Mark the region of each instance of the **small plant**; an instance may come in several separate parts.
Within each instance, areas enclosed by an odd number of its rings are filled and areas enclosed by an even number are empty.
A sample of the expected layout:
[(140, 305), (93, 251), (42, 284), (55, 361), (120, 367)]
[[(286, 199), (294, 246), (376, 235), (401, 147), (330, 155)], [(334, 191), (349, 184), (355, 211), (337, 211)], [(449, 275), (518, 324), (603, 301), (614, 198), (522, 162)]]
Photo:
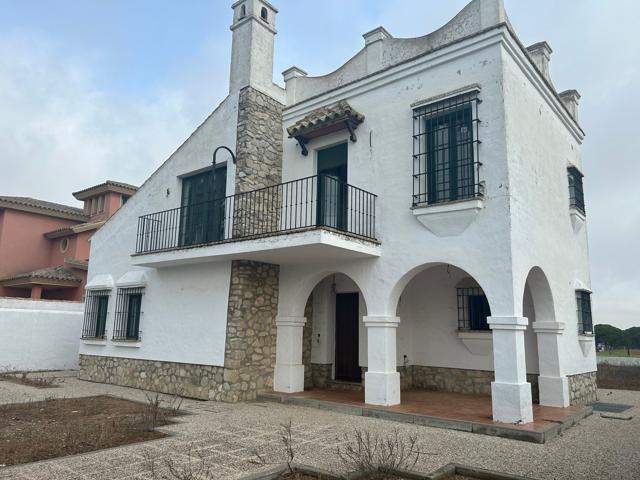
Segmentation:
[(213, 480), (217, 477), (211, 472), (211, 468), (207, 463), (203, 455), (199, 452), (194, 456), (191, 445), (189, 445), (187, 452), (187, 462), (184, 464), (178, 464), (170, 457), (164, 460), (164, 472), (157, 466), (154, 459), (147, 457), (147, 463), (149, 472), (153, 480)]
[(337, 454), (344, 464), (349, 472), (355, 472), (363, 478), (370, 479), (378, 478), (386, 474), (413, 469), (419, 460), (421, 453), (417, 447), (417, 439), (416, 435), (410, 435), (406, 438), (401, 437), (397, 429), (385, 437), (380, 437), (369, 432), (356, 429), (351, 438), (347, 433), (345, 436), (346, 446), (337, 448)]
[[(294, 474), (293, 462), (296, 456), (293, 444), (292, 422), (290, 418), (287, 424), (281, 424), (281, 440), (284, 447), (285, 460), (289, 473)], [(258, 465), (272, 465), (277, 463), (267, 461), (265, 456), (259, 453), (258, 449), (254, 449), (253, 454), (256, 458), (250, 461), (252, 463)]]
[(147, 431), (154, 431), (158, 425), (165, 416), (162, 406), (162, 402), (159, 394), (156, 393), (155, 396), (147, 394), (145, 394), (147, 401), (143, 415), (144, 421)]
[(145, 394), (147, 401), (145, 406), (145, 410), (143, 414), (143, 418), (147, 431), (154, 431), (159, 424), (166, 423), (167, 418), (178, 414), (182, 405), (183, 399), (178, 393), (174, 394), (170, 400), (166, 401), (162, 399), (159, 393), (153, 395), (146, 393)]

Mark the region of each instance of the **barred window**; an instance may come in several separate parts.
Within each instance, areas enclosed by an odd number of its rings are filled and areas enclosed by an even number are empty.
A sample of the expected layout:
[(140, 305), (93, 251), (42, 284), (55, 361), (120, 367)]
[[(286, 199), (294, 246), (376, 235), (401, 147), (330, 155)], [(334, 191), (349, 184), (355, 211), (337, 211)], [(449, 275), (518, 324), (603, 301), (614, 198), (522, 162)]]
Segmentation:
[(471, 287), (469, 288), (457, 288), (458, 326), (459, 330), (463, 330), (482, 331), (489, 330), (489, 326), (487, 320), (491, 313), (488, 301), (482, 289), (478, 287)]
[(82, 334), (82, 338), (105, 338), (106, 330), (106, 322), (108, 310), (108, 303), (110, 294), (110, 290), (89, 290), (86, 295), (83, 327)]
[(135, 288), (119, 288), (117, 293), (116, 306), (116, 311), (113, 334), (113, 340), (141, 340), (140, 323), (142, 299), (144, 291), (144, 287), (137, 287)]
[(414, 109), (413, 118), (414, 122), (413, 143), (413, 205), (431, 204), (471, 198), (482, 195), (479, 181), (478, 128), (479, 124), (477, 106), (480, 101), (475, 91)]
[(576, 168), (572, 166), (568, 168), (569, 195), (570, 199), (570, 206), (575, 208), (584, 214), (585, 212), (585, 207), (583, 187), (583, 174)]
[(591, 307), (590, 292), (583, 290), (577, 290), (576, 293), (577, 313), (578, 321), (578, 329), (580, 334), (593, 334), (593, 329)]

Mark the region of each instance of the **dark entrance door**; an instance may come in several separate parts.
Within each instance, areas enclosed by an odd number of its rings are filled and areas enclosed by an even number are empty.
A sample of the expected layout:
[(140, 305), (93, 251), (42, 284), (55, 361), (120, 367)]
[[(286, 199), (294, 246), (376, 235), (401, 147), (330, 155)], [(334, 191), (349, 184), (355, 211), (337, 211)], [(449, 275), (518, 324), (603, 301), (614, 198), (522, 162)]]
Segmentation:
[(224, 239), (224, 213), (226, 190), (226, 166), (216, 167), (215, 184), (212, 180), (211, 170), (183, 179), (182, 193), (181, 232), (181, 245), (186, 246), (212, 242)]
[(317, 224), (321, 226), (326, 226), (346, 231), (347, 225), (347, 143), (318, 151), (317, 169), (318, 181)]
[(355, 382), (361, 382), (361, 371), (359, 365), (359, 293), (336, 293), (335, 344), (335, 379), (344, 381)]

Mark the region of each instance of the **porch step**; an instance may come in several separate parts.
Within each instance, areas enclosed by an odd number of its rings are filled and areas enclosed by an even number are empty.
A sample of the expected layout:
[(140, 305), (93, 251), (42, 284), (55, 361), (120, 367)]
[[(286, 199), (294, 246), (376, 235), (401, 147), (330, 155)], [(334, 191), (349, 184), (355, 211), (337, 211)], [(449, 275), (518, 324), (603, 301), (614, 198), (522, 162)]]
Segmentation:
[(329, 390), (342, 391), (363, 391), (363, 385), (362, 383), (342, 381), (337, 380), (333, 380), (327, 383), (327, 387)]
[(483, 423), (466, 420), (457, 420), (421, 414), (398, 412), (385, 407), (368, 406), (363, 404), (343, 403), (304, 397), (297, 394), (286, 394), (274, 392), (265, 392), (257, 396), (257, 401), (268, 401), (286, 404), (320, 409), (343, 414), (377, 418), (392, 421), (432, 427), (450, 429), (535, 443), (543, 444), (558, 436), (562, 432), (578, 423), (582, 419), (592, 414), (593, 408), (589, 406), (581, 409), (559, 421), (555, 421), (546, 426), (533, 429), (525, 429), (521, 426), (499, 423)]

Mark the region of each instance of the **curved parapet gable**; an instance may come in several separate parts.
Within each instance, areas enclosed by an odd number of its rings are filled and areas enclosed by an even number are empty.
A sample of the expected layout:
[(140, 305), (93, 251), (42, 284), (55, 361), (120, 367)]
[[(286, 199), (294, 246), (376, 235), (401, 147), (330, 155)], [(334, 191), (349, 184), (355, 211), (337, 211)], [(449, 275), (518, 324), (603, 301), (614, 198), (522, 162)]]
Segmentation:
[(504, 9), (503, 0), (473, 0), (450, 21), (442, 27), (424, 36), (413, 38), (393, 38), (384, 28), (379, 27), (363, 35), (365, 39), (365, 47), (338, 69), (326, 75), (314, 77), (306, 76), (286, 77), (288, 105), (296, 103), (350, 83), (372, 74), (389, 68), (438, 49), (496, 26), (509, 23)]

